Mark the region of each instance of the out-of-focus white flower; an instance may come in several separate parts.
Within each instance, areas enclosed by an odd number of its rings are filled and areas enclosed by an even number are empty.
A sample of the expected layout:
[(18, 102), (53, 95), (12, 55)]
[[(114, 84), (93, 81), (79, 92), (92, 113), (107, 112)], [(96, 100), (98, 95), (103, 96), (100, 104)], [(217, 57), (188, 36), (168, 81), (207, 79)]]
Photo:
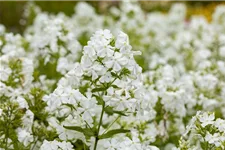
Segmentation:
[(214, 122), (215, 117), (214, 114), (209, 114), (206, 112), (204, 113), (203, 114), (199, 116), (199, 121), (201, 122), (201, 126), (204, 127), (208, 125), (215, 123)]
[(26, 100), (22, 97), (18, 97), (17, 100), (16, 100), (21, 108), (24, 108), (28, 109), (29, 107)]
[(12, 72), (13, 71), (9, 68), (4, 68), (2, 65), (0, 68), (0, 80), (3, 81), (7, 81), (9, 76)]
[(2, 116), (3, 109), (0, 109), (0, 116)]
[(209, 144), (213, 144), (217, 147), (221, 146), (220, 136), (222, 136), (218, 133), (216, 133), (212, 135), (209, 133), (207, 133), (205, 139)]
[(217, 127), (220, 132), (224, 132), (225, 134), (225, 120), (223, 120), (219, 118), (217, 119), (216, 120), (214, 124), (216, 128)]
[(19, 128), (18, 131), (17, 135), (18, 133), (18, 139), (22, 144), (23, 142), (24, 146), (28, 146), (32, 141), (33, 143), (34, 138), (33, 137), (30, 133), (23, 129)]
[(223, 48), (222, 46), (219, 50), (219, 53), (221, 57), (225, 57), (225, 45)]

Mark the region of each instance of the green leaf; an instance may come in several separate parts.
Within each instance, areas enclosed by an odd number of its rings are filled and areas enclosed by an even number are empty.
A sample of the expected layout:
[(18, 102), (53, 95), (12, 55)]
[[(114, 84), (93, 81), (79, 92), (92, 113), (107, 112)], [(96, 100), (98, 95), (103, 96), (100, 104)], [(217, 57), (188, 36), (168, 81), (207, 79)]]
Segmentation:
[(112, 72), (111, 71), (111, 75), (114, 77), (118, 77), (118, 75), (116, 73)]
[(96, 97), (96, 101), (97, 100), (99, 105), (103, 105), (104, 101), (101, 97), (93, 94), (94, 97)]
[(75, 130), (79, 132), (83, 132), (83, 129), (81, 127), (77, 126), (64, 126), (64, 128), (71, 130)]
[(123, 75), (127, 76), (128, 75), (131, 73), (127, 68), (123, 68), (123, 69), (120, 74), (120, 76)]
[(116, 85), (110, 85), (114, 88), (120, 88)]
[(113, 129), (115, 130), (111, 130), (104, 134), (99, 136), (99, 139), (104, 139), (109, 138), (116, 134), (125, 133), (130, 132), (130, 130), (120, 129)]
[(91, 81), (92, 79), (92, 77), (90, 76), (84, 75), (83, 78), (85, 80)]
[(66, 103), (61, 105), (69, 106), (68, 107), (72, 110), (75, 109), (74, 105)]
[(85, 85), (80, 87), (79, 90), (82, 94), (85, 94), (90, 86), (89, 85), (88, 83), (86, 84)]
[(63, 127), (70, 130), (74, 130), (82, 133), (86, 136), (90, 136), (88, 137), (93, 136), (94, 136), (94, 134), (91, 129), (87, 128), (82, 128), (78, 126), (65, 126)]
[(104, 108), (105, 112), (109, 115), (113, 115), (114, 113), (118, 114), (122, 116), (127, 116), (123, 111), (119, 111), (113, 110), (113, 108), (108, 106)]
[(103, 88), (94, 88), (96, 89), (92, 89), (93, 94), (95, 92), (105, 91), (107, 89)]

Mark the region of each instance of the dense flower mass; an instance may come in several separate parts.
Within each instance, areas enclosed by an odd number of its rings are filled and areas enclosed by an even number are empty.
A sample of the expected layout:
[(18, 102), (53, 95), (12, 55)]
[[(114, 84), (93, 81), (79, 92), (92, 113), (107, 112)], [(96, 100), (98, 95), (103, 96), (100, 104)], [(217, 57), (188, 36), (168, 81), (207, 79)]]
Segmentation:
[(74, 14), (70, 16), (60, 13), (55, 15), (44, 12), (35, 5), (31, 3), (27, 5), (24, 16), (28, 22), (33, 22), (26, 29), (22, 35), (8, 32), (4, 25), (0, 25), (0, 150), (18, 149), (25, 150), (71, 150), (75, 149), (106, 150), (219, 150), (225, 149), (225, 6), (221, 5), (216, 8), (210, 23), (202, 16), (193, 16), (187, 21), (186, 16), (186, 9), (184, 4), (174, 4), (168, 13), (154, 12), (148, 13), (142, 10), (138, 2), (121, 2), (119, 7), (111, 7), (107, 15), (98, 14), (94, 7), (86, 3), (81, 2), (76, 5)]

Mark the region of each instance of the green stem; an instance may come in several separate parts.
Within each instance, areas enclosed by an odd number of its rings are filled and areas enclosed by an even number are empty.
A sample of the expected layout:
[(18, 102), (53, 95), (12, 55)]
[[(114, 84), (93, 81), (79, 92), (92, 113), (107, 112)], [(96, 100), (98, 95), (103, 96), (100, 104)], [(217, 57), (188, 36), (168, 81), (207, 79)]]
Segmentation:
[[(105, 102), (103, 102), (101, 116), (100, 115), (99, 125), (97, 130), (97, 134), (95, 138), (94, 150), (98, 149), (97, 148), (97, 146), (99, 139), (99, 133), (102, 122), (104, 112), (105, 106)], [(114, 80), (107, 86), (106, 90), (112, 85), (117, 78), (118, 77), (114, 78)]]
[(38, 141), (38, 138), (37, 138), (34, 143), (31, 149), (31, 150), (35, 150), (34, 149)]
[(103, 102), (101, 116), (100, 117), (99, 124), (96, 137), (95, 136), (95, 141), (94, 150), (98, 149), (97, 148), (97, 145), (99, 140), (99, 136), (98, 138), (100, 130), (100, 129), (102, 122), (104, 111), (105, 106), (105, 102)]
[(98, 140), (99, 140), (97, 136), (96, 135), (95, 141), (94, 150), (98, 149), (97, 148), (97, 146)]
[(103, 133), (103, 134), (107, 132), (114, 123), (118, 120), (120, 116), (118, 116), (108, 127)]
[(101, 125), (104, 112), (105, 104), (105, 102), (103, 102), (101, 115), (100, 118), (98, 129), (98, 135), (100, 130)]

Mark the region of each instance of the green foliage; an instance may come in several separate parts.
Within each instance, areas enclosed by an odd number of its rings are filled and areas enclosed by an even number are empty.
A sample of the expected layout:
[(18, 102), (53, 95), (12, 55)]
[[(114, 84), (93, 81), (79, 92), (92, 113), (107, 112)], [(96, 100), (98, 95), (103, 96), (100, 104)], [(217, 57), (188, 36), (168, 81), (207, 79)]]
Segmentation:
[(91, 92), (95, 93), (96, 92), (100, 92), (105, 91), (105, 88), (94, 88), (94, 90), (93, 88)]
[(22, 61), (19, 59), (15, 59), (17, 60), (10, 60), (9, 63), (9, 67), (12, 71), (12, 72), (8, 78), (8, 80), (4, 82), (7, 86), (11, 86), (11, 87), (15, 88), (20, 85), (22, 86), (24, 78), (23, 74), (21, 74), (22, 70)]
[(99, 105), (103, 105), (104, 101), (105, 100), (101, 99), (103, 98), (97, 95), (93, 94), (93, 95), (96, 99), (97, 100)]
[(117, 134), (126, 133), (130, 132), (130, 130), (120, 129), (113, 129), (115, 130), (111, 130), (106, 133), (99, 136), (99, 139), (103, 139), (112, 137)]
[(36, 126), (35, 123), (33, 124), (32, 129), (33, 134), (36, 139), (37, 140), (42, 141), (46, 139), (47, 140), (54, 140), (57, 135), (55, 130), (48, 130), (47, 128), (49, 125), (47, 119), (49, 115), (46, 111), (45, 108), (47, 106), (45, 102), (42, 99), (43, 97), (46, 93), (42, 89), (33, 87), (35, 88), (31, 88), (30, 93), (24, 96), (29, 106), (29, 109), (33, 112), (34, 116), (34, 120), (33, 121), (38, 123), (40, 125)]
[(87, 137), (89, 138), (90, 137), (95, 135), (95, 133), (89, 128), (82, 128), (78, 126), (65, 126), (63, 127), (70, 130), (74, 130), (82, 133)]
[(117, 111), (113, 110), (113, 108), (109, 106), (108, 106), (104, 108), (104, 111), (109, 115), (117, 114), (123, 116), (128, 116), (122, 111)]
[(135, 56), (135, 59), (137, 63), (143, 70), (143, 72), (144, 72), (148, 70), (148, 65), (149, 65), (147, 60), (142, 56)]
[[(55, 79), (59, 80), (62, 76), (59, 72), (56, 71), (57, 69), (56, 70), (57, 66), (57, 60), (50, 62), (49, 61), (46, 65), (44, 62), (44, 59), (41, 59), (40, 57), (39, 61), (40, 59), (39, 63), (40, 61), (39, 67), (35, 70), (38, 74), (39, 76), (44, 74), (45, 75), (46, 75), (48, 79)], [(55, 57), (57, 57), (56, 55)], [(46, 71), (47, 70), (49, 71)]]
[[(99, 81), (99, 78), (93, 81), (91, 76), (84, 76), (83, 79), (90, 82), (95, 88), (94, 87), (91, 91), (96, 99), (98, 103), (98, 105), (102, 105), (102, 110), (100, 118), (100, 120), (94, 120), (95, 122), (93, 127), (91, 129), (87, 122), (86, 123), (87, 127), (85, 128), (83, 128), (79, 126), (65, 126), (63, 127), (69, 130), (72, 130), (83, 133), (87, 139), (90, 139), (90, 137), (95, 137), (95, 143), (94, 150), (98, 149), (97, 148), (97, 144), (99, 140), (111, 137), (114, 135), (122, 133), (126, 133), (130, 132), (129, 130), (121, 129), (114, 129), (107, 132), (106, 131), (114, 124), (116, 120), (109, 125), (104, 134), (100, 135), (100, 130), (101, 126), (105, 126), (102, 123), (102, 121), (104, 113), (109, 114), (107, 115), (112, 115), (116, 114), (120, 116), (126, 116), (126, 114), (122, 111), (117, 111), (112, 109), (114, 108), (107, 106), (105, 106), (105, 103), (103, 99), (104, 94), (110, 86), (111, 87), (117, 88), (118, 87), (113, 85), (113, 84), (115, 80), (119, 78), (120, 79), (126, 76), (130, 75), (131, 72), (126, 68), (123, 68), (119, 73), (115, 73), (110, 70), (108, 71), (111, 71), (111, 75), (115, 78), (110, 82), (108, 83), (100, 83), (100, 85), (96, 83)], [(90, 87), (90, 85), (88, 83), (78, 89), (83, 95)], [(99, 63), (102, 63), (102, 58), (98, 57), (100, 58), (97, 59)], [(72, 109), (74, 109), (73, 105), (69, 107)], [(81, 143), (80, 143), (81, 145), (83, 144)]]
[(46, 104), (42, 99), (45, 93), (44, 91), (38, 88), (33, 88), (31, 89), (29, 94), (25, 96), (25, 98), (29, 106), (29, 108), (34, 114), (35, 115), (34, 120), (37, 120), (39, 122), (45, 122), (43, 123), (47, 124), (46, 120), (48, 116), (48, 114), (45, 110)]
[(73, 144), (76, 150), (88, 150), (88, 146), (81, 140), (78, 140), (74, 143)]
[[(11, 100), (7, 99), (8, 100), (0, 104), (0, 108), (3, 108), (3, 111), (1, 116), (0, 117), (0, 135), (4, 136), (3, 137), (0, 141), (0, 148), (5, 148), (3, 149), (8, 150), (11, 144), (12, 143), (14, 148), (18, 147), (17, 148), (22, 145), (18, 140), (17, 134), (15, 129), (16, 129), (22, 125), (22, 118), (25, 113), (25, 110), (20, 108), (19, 107), (18, 103), (10, 101)], [(12, 140), (12, 142), (10, 143), (9, 144), (9, 140)]]

